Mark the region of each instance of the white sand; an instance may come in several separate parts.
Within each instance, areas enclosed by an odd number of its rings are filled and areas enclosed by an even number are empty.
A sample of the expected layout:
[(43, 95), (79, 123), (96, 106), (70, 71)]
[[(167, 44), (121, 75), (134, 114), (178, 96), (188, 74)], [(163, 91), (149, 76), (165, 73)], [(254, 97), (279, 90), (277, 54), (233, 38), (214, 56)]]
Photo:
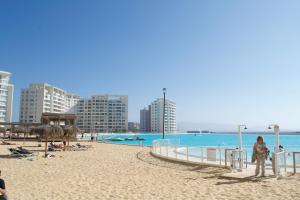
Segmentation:
[[(230, 180), (220, 177), (226, 170), (209, 167), (209, 168), (194, 166), (185, 166), (164, 161), (152, 157), (149, 153), (150, 149), (137, 147), (107, 144), (98, 144), (94, 143), (94, 148), (90, 150), (81, 152), (55, 152), (56, 157), (46, 159), (41, 157), (41, 152), (39, 159), (33, 161), (3, 158), (7, 151), (8, 146), (0, 146), (0, 168), (2, 171), (2, 176), (5, 180), (9, 194), (10, 200), (63, 200), (72, 199), (76, 200), (103, 199), (206, 199), (210, 200), (235, 199), (258, 199), (269, 200), (284, 199), (289, 200), (300, 199), (300, 180), (299, 176), (292, 176), (279, 181), (269, 177), (261, 179)], [(39, 149), (37, 148), (27, 148), (30, 149)]]

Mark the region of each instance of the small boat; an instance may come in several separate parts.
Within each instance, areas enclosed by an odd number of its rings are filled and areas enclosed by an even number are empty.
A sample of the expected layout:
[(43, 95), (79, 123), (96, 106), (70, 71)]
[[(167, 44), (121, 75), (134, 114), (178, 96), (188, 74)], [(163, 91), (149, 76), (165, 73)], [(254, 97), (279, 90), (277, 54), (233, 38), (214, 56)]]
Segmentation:
[(126, 141), (144, 141), (145, 139), (137, 137), (134, 137), (130, 138), (125, 138)]
[(144, 141), (145, 139), (137, 137), (136, 140), (140, 141)]
[(122, 138), (111, 138), (107, 140), (111, 141), (124, 141), (126, 139)]

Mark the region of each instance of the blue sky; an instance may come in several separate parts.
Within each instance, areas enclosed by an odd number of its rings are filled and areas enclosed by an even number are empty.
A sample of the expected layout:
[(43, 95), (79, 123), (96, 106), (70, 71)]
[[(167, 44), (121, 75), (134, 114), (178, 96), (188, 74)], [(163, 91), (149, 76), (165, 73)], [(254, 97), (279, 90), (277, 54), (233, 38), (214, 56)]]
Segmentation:
[(216, 130), (235, 129), (237, 123), (245, 123), (254, 129), (262, 129), (270, 123), (279, 123), (283, 129), (300, 129), (300, 25), (300, 1), (292, 1), (220, 1), (144, 0), (81, 1), (75, 0), (53, 0), (49, 1), (31, 0), (2, 0), (0, 4), (0, 69), (12, 72), (12, 81), (15, 86), (14, 119), (18, 119), (20, 89), (26, 87), (33, 82), (46, 82), (85, 97), (95, 94), (111, 93), (129, 95), (129, 120), (139, 121), (139, 110), (156, 98), (162, 95), (161, 88), (166, 87), (168, 91), (167, 97), (177, 101), (177, 117), (180, 128), (207, 128)]

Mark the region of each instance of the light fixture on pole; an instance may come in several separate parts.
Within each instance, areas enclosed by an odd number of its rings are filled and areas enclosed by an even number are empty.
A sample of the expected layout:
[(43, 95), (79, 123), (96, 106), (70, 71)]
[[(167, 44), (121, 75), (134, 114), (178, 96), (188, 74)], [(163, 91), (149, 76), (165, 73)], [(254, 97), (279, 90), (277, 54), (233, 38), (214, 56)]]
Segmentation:
[(166, 96), (166, 88), (163, 88), (163, 139), (165, 139), (165, 110)]
[(273, 126), (274, 129), (275, 135), (275, 152), (278, 153), (280, 152), (279, 143), (279, 134), (280, 128), (279, 130), (279, 125), (275, 124), (270, 124), (272, 125), (268, 125), (270, 126), (267, 128), (271, 130)]
[(238, 154), (239, 152), (239, 170), (242, 171), (243, 167), (243, 150), (242, 135), (242, 127), (245, 130), (247, 130), (247, 126), (245, 125), (239, 125), (238, 128), (238, 137), (239, 149)]
[(239, 125), (238, 128), (238, 132), (239, 146), (239, 151), (243, 151), (242, 134), (242, 128), (244, 128), (244, 130), (247, 130), (247, 126), (245, 125)]

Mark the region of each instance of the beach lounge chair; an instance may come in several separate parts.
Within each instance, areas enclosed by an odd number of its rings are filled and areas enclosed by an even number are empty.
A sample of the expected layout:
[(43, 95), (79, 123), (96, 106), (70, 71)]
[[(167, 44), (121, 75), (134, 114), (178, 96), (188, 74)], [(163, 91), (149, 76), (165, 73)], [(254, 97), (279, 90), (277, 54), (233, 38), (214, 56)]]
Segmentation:
[(75, 145), (79, 148), (93, 148), (93, 146), (91, 145), (83, 145), (79, 143), (78, 143)]
[(22, 147), (17, 147), (17, 151), (21, 153), (22, 154), (34, 154), (32, 152)]
[(11, 154), (11, 156), (16, 157), (28, 157), (33, 156), (33, 153), (25, 149), (21, 148), (10, 148), (8, 149)]
[(59, 145), (56, 145), (52, 143), (50, 143), (48, 147), (48, 151), (62, 151), (63, 150), (63, 146)]
[(83, 151), (88, 150), (88, 148), (78, 147), (77, 145), (74, 145), (66, 147), (66, 150), (73, 151)]

